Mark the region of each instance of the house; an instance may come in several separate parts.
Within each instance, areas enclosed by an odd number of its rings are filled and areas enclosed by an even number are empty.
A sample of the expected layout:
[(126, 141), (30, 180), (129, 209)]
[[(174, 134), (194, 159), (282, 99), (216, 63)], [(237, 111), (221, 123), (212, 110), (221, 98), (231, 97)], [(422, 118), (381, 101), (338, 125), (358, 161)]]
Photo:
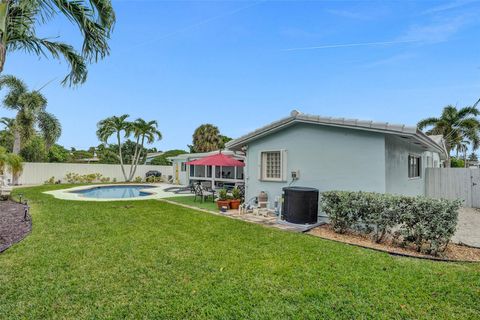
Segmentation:
[(337, 118), (330, 118), (304, 114), (293, 110), (290, 116), (274, 122), (237, 139), (228, 142), (226, 147), (233, 151), (242, 151), (246, 153), (245, 181), (247, 201), (254, 199), (261, 191), (266, 192), (269, 198), (270, 205), (282, 195), (282, 188), (288, 186), (314, 187), (321, 191), (336, 190), (365, 191), (409, 195), (425, 195), (425, 167), (440, 167), (447, 155), (442, 136), (429, 137), (415, 127), (385, 123)]
[(150, 152), (152, 153), (147, 153), (146, 157), (145, 158), (145, 164), (150, 164), (152, 160), (164, 154), (164, 152)]
[[(195, 160), (219, 153), (221, 151), (217, 150), (212, 152), (202, 153), (197, 153), (183, 154), (173, 157), (167, 158), (172, 162), (174, 175), (174, 182), (183, 185), (188, 185), (192, 182), (212, 181), (218, 184), (222, 184), (233, 185), (244, 182), (244, 167), (230, 167), (208, 166), (200, 166), (188, 165), (187, 162)], [(240, 151), (222, 150), (222, 153), (235, 159), (243, 162), (245, 159), (244, 153)]]

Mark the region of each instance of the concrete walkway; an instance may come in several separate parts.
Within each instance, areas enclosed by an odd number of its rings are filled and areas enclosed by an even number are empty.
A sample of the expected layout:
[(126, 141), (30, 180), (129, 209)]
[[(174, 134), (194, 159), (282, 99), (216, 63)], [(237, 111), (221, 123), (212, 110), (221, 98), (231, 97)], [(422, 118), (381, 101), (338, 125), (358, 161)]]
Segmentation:
[(480, 209), (468, 208), (462, 208), (459, 213), (459, 219), (456, 233), (452, 239), (452, 241), (456, 243), (460, 243), (476, 247), (480, 247)]

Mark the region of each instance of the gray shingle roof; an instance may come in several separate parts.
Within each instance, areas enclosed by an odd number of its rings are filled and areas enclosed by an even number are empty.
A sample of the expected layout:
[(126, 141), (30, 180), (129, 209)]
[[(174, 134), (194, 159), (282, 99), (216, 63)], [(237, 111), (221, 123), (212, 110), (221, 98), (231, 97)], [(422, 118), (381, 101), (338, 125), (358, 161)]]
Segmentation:
[(281, 129), (282, 128), (297, 123), (309, 123), (327, 126), (341, 127), (360, 130), (364, 130), (389, 134), (406, 136), (410, 136), (419, 142), (441, 153), (445, 153), (442, 138), (438, 137), (430, 138), (414, 126), (409, 126), (401, 124), (395, 124), (387, 122), (380, 122), (368, 121), (357, 119), (338, 118), (304, 114), (295, 110), (291, 112), (290, 116), (271, 123), (245, 135), (226, 143), (226, 147), (230, 149), (236, 149), (240, 148), (249, 142)]

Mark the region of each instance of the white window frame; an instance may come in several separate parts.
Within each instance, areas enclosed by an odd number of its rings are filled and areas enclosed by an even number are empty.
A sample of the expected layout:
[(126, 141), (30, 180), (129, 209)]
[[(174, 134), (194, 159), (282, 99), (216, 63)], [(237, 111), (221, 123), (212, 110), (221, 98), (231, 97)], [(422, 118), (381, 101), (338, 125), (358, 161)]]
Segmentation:
[[(260, 181), (281, 182), (286, 181), (287, 173), (286, 175), (287, 163), (287, 154), (286, 150), (282, 149), (277, 149), (273, 150), (263, 150), (259, 153), (258, 166), (258, 177)], [(266, 154), (274, 152), (280, 154), (280, 177), (276, 178), (268, 178), (266, 175)]]
[[(409, 179), (421, 179), (422, 177), (422, 172), (423, 160), (422, 156), (418, 154), (414, 154), (410, 153), (407, 158), (407, 175)], [(411, 157), (418, 158), (418, 176), (410, 176), (410, 159)]]

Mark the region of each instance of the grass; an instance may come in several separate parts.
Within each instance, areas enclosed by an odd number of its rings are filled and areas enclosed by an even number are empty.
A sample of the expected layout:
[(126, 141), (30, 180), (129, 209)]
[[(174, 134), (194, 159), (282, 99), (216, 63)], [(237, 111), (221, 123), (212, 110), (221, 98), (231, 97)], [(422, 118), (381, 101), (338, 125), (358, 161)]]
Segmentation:
[(477, 319), (480, 312), (480, 264), (445, 263), (394, 257), (385, 254), (325, 240), (302, 234), (294, 234), (184, 208), (155, 200), (106, 203), (65, 201), (40, 193), (60, 186), (43, 186), (21, 190), (32, 206), (33, 231), (30, 236), (0, 255), (0, 319), (82, 318), (229, 319), (286, 319), (354, 318), (397, 319), (413, 318), (448, 319)]
[(195, 197), (193, 196), (181, 196), (179, 197), (174, 197), (166, 198), (166, 200), (174, 201), (174, 202), (199, 208), (217, 212), (219, 211), (216, 202), (212, 202), (211, 199), (207, 200), (208, 201), (201, 202), (197, 197), (197, 201), (194, 201)]

